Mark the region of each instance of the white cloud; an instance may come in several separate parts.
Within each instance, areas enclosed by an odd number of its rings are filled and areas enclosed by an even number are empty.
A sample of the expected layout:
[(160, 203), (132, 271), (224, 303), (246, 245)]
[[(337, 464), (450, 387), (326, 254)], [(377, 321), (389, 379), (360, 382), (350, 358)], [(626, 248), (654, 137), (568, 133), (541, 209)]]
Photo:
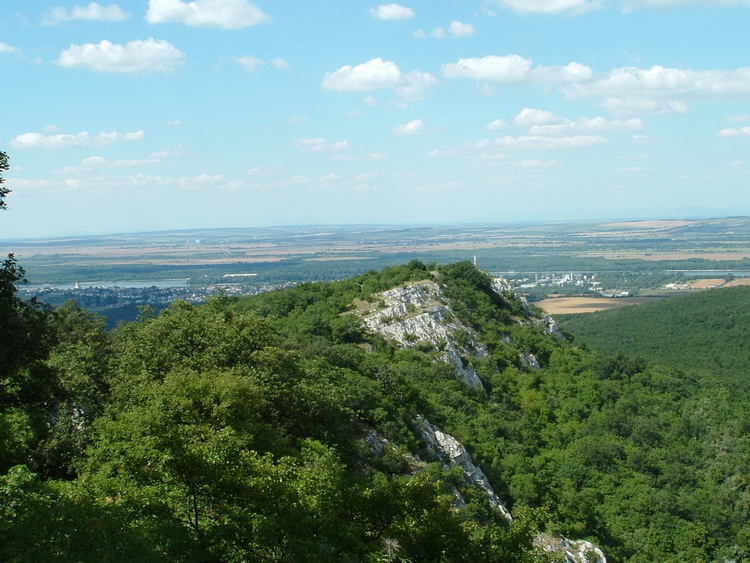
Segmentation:
[[(252, 72), (256, 70), (261, 66), (265, 64), (264, 60), (251, 55), (249, 56), (237, 56), (232, 58), (233, 61), (243, 66), (247, 71)], [(284, 70), (290, 67), (288, 62), (281, 58), (274, 58), (269, 62), (278, 69)]]
[(251, 72), (255, 70), (264, 64), (263, 60), (257, 57), (253, 56), (243, 56), (241, 57), (237, 56), (232, 58), (232, 60), (243, 66), (246, 70)]
[(222, 174), (210, 175), (204, 173), (191, 178), (180, 178), (179, 183), (181, 188), (189, 190), (195, 190), (218, 185), (225, 182), (225, 178)]
[[(452, 21), (448, 27), (447, 32), (450, 35), (456, 38), (461, 38), (473, 36), (476, 32), (475, 27), (471, 24), (467, 24), (457, 21)], [(411, 34), (413, 37), (421, 39), (428, 36), (433, 38), (440, 39), (446, 37), (446, 29), (439, 27), (435, 27), (430, 30), (429, 34), (425, 33), (425, 31), (421, 29), (414, 30)]]
[(249, 27), (270, 21), (270, 17), (254, 4), (246, 0), (196, 0), (192, 2), (184, 2), (180, 0), (149, 0), (149, 5), (146, 17), (147, 21), (153, 24), (175, 22), (197, 27), (216, 27), (226, 29), (236, 29)]
[(530, 129), (528, 134), (537, 136), (583, 134), (605, 132), (625, 132), (643, 130), (644, 126), (641, 120), (637, 118), (632, 118), (624, 121), (618, 120), (608, 120), (602, 117), (596, 117), (594, 118), (582, 118), (576, 121), (565, 119), (562, 123), (534, 125)]
[(0, 54), (6, 54), (10, 53), (19, 52), (21, 48), (14, 47), (5, 43), (1, 42), (0, 43)]
[(427, 90), (438, 82), (431, 74), (419, 71), (412, 71), (407, 74), (402, 76), (401, 82), (395, 89), (398, 96), (410, 100), (418, 100), (423, 98)]
[(743, 114), (731, 116), (728, 119), (728, 121), (733, 122), (741, 122), (750, 121), (750, 113), (746, 114)]
[(370, 13), (377, 19), (385, 21), (390, 21), (406, 19), (414, 17), (415, 13), (413, 9), (408, 7), (405, 7), (395, 3), (381, 4), (376, 8), (371, 8)]
[(535, 82), (546, 84), (575, 83), (588, 81), (592, 79), (595, 71), (586, 65), (576, 62), (572, 62), (564, 66), (539, 66), (534, 68), (532, 72)]
[(78, 165), (65, 167), (61, 169), (52, 171), (51, 174), (61, 176), (78, 176), (97, 171), (104, 168), (141, 168), (145, 166), (156, 164), (162, 161), (168, 151), (151, 153), (148, 158), (138, 159), (116, 159), (112, 160), (99, 156), (94, 156), (83, 159)]
[(622, 0), (622, 8), (625, 13), (637, 8), (656, 9), (667, 8), (690, 5), (713, 7), (720, 5), (730, 6), (731, 5), (750, 5), (749, 0)]
[(561, 117), (560, 117), (549, 111), (535, 108), (525, 108), (514, 118), (513, 125), (524, 126), (531, 126), (544, 125), (552, 123), (559, 123), (565, 120)]
[(750, 136), (750, 126), (739, 128), (732, 128), (722, 129), (719, 133), (719, 137), (731, 137), (746, 136)]
[(115, 4), (104, 6), (94, 2), (84, 6), (75, 6), (69, 11), (61, 7), (54, 7), (42, 16), (42, 25), (55, 25), (63, 22), (76, 20), (99, 21), (121, 21), (129, 18), (132, 14), (123, 12), (119, 6)]
[(473, 36), (476, 32), (475, 28), (472, 24), (468, 24), (457, 21), (452, 21), (448, 28), (448, 32), (455, 37), (468, 37)]
[(441, 68), (443, 75), (449, 78), (457, 78), (461, 77), (501, 84), (516, 84), (520, 83), (539, 84), (544, 86), (585, 82), (590, 80), (594, 75), (593, 69), (580, 63), (572, 62), (564, 66), (539, 66), (533, 67), (532, 60), (516, 54), (504, 55), (506, 56), (490, 55), (480, 58), (473, 58), (461, 59), (455, 63), (446, 63)]
[(479, 154), (482, 159), (502, 159), (506, 156), (496, 154), (488, 155), (488, 151), (499, 149), (504, 150), (560, 150), (593, 148), (608, 144), (609, 140), (599, 135), (575, 135), (562, 137), (539, 135), (524, 135), (519, 137), (505, 136), (494, 139), (483, 139), (470, 143), (466, 143), (461, 145), (435, 149), (428, 152), (428, 156), (435, 157), (443, 157)]
[(100, 72), (138, 73), (159, 71), (166, 72), (174, 70), (176, 66), (182, 64), (185, 58), (185, 54), (165, 40), (157, 40), (150, 38), (146, 40), (134, 40), (124, 45), (112, 43), (106, 40), (96, 44), (73, 45), (68, 49), (61, 52), (57, 64), (66, 68), (86, 68)]
[(414, 119), (406, 123), (396, 126), (391, 129), (393, 134), (399, 136), (405, 136), (420, 135), (430, 133), (431, 129), (427, 128), (421, 119)]
[(614, 114), (619, 115), (648, 114), (683, 114), (689, 111), (688, 105), (684, 102), (672, 100), (653, 100), (626, 98), (614, 98), (610, 97), (604, 99), (600, 105)]
[(599, 135), (578, 135), (562, 137), (547, 136), (541, 135), (526, 135), (517, 137), (507, 136), (496, 139), (494, 142), (504, 149), (545, 150), (568, 149), (590, 148), (603, 145), (608, 143), (607, 139)]
[(334, 160), (351, 162), (374, 161), (380, 161), (387, 160), (388, 156), (381, 153), (375, 153), (374, 152), (361, 156), (354, 156), (350, 154), (336, 154), (331, 157), (333, 161)]
[(333, 72), (326, 73), (321, 88), (339, 91), (361, 92), (385, 89), (394, 89), (399, 96), (410, 99), (420, 99), (429, 87), (438, 82), (432, 75), (418, 71), (413, 71), (404, 75), (393, 61), (384, 61), (380, 58), (376, 58), (355, 66), (347, 65)]
[(348, 141), (329, 141), (323, 138), (307, 138), (303, 139), (297, 139), (292, 142), (292, 146), (298, 149), (300, 153), (304, 154), (323, 153), (336, 153), (348, 151), (351, 149)]
[(734, 71), (720, 70), (700, 70), (669, 68), (653, 66), (648, 69), (633, 67), (625, 67), (613, 69), (603, 78), (584, 84), (571, 84), (563, 87), (563, 92), (571, 99), (579, 99), (593, 97), (602, 97), (644, 99), (649, 100), (662, 98), (689, 97), (705, 99), (714, 99), (741, 96), (750, 94), (750, 67), (740, 68)]
[(581, 13), (601, 8), (603, 3), (603, 0), (499, 0), (499, 4), (519, 12), (553, 14), (566, 12)]
[(505, 129), (509, 127), (508, 123), (501, 119), (495, 119), (486, 126), (486, 130), (498, 130)]
[(55, 150), (79, 147), (100, 147), (119, 142), (143, 140), (146, 136), (143, 130), (128, 133), (108, 132), (103, 132), (93, 137), (86, 131), (76, 134), (59, 134), (45, 135), (38, 133), (25, 133), (17, 136), (11, 141), (12, 147), (19, 149), (34, 149)]
[(391, 61), (384, 61), (380, 58), (376, 58), (356, 66), (346, 65), (333, 72), (326, 73), (322, 85), (324, 89), (343, 91), (369, 91), (396, 87), (403, 77), (397, 65)]
[(500, 83), (516, 83), (525, 80), (532, 65), (532, 60), (513, 54), (505, 56), (488, 55), (482, 58), (472, 58), (460, 59), (457, 63), (445, 63), (441, 69), (443, 74), (448, 78), (457, 78), (462, 77)]
[(532, 169), (538, 169), (550, 167), (558, 165), (558, 161), (553, 160), (551, 161), (545, 161), (537, 159), (526, 159), (528, 160), (517, 161), (512, 164), (523, 168)]

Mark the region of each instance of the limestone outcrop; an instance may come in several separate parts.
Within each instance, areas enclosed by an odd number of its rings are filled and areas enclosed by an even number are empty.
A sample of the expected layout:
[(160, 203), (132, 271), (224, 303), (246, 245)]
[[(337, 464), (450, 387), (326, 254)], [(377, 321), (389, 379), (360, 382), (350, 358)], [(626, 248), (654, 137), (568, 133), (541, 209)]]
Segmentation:
[(377, 295), (383, 306), (365, 312), (363, 319), (366, 326), (371, 330), (396, 341), (403, 347), (412, 347), (427, 344), (439, 352), (441, 360), (450, 363), (456, 368), (457, 376), (471, 387), (483, 388), (479, 375), (466, 361), (467, 357), (489, 355), (486, 346), (480, 343), (472, 329), (457, 319), (451, 308), (446, 304), (446, 300), (439, 285), (433, 282), (422, 282), (385, 291)]

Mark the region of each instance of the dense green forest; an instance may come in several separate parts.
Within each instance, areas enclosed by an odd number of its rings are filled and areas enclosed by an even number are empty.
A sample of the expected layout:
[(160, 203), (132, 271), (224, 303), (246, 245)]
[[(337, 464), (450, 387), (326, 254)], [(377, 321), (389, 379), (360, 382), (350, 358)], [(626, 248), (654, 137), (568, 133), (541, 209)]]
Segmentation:
[[(490, 278), (466, 262), (443, 266), (410, 263), (338, 282), (301, 284), (297, 288), (238, 299), (219, 297), (197, 307), (180, 301), (158, 314), (143, 309), (139, 320), (107, 332), (101, 319), (69, 303), (53, 311), (38, 303), (19, 300), (14, 290), (24, 273), (11, 258), (3, 268), (0, 412), (0, 559), (10, 561), (80, 561), (169, 560), (540, 561), (545, 557), (533, 543), (539, 532), (594, 541), (612, 561), (740, 561), (750, 555), (750, 418), (747, 399), (715, 379), (630, 357), (605, 355), (550, 335), (516, 297), (494, 291)], [(454, 312), (487, 347), (488, 356), (463, 358), (481, 377), (484, 389), (469, 389), (446, 363), (436, 361), (440, 349), (422, 342), (406, 348), (366, 329), (356, 311), (364, 303), (378, 303), (381, 291), (428, 279), (438, 283)], [(516, 518), (510, 524), (461, 478), (430, 454), (419, 431), (419, 415), (461, 440)], [(542, 368), (527, 367), (518, 354), (534, 354)], [(388, 446), (374, 448), (372, 436)], [(467, 501), (457, 509), (456, 493)]]
[(561, 325), (592, 348), (613, 354), (624, 353), (644, 358), (651, 362), (676, 368), (706, 378), (716, 378), (735, 392), (747, 397), (750, 390), (750, 348), (747, 344), (747, 330), (750, 325), (750, 286), (740, 286), (675, 297), (641, 306), (581, 315), (564, 315), (559, 318)]

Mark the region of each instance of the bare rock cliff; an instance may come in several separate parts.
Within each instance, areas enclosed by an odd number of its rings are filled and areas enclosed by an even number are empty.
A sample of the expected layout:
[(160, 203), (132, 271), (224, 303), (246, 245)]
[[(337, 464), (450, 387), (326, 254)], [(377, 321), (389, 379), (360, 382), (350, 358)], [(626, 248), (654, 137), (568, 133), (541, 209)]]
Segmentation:
[[(459, 320), (450, 306), (440, 286), (433, 281), (425, 281), (385, 291), (376, 296), (378, 301), (359, 313), (366, 327), (372, 331), (395, 341), (402, 347), (417, 347), (438, 350), (439, 359), (455, 366), (457, 377), (472, 387), (484, 389), (479, 374), (464, 360), (469, 357), (489, 356), (488, 351), (473, 329)], [(458, 440), (419, 416), (417, 422), (431, 456), (437, 458), (447, 467), (461, 466), (465, 481), (483, 491), (492, 506), (496, 507), (509, 522), (513, 518), (495, 492), (481, 468), (475, 465), (466, 449)], [(589, 542), (541, 534), (536, 541), (544, 550), (558, 554), (568, 563), (606, 563), (604, 552)], [(564, 339), (555, 322), (548, 314), (518, 321), (523, 324), (530, 323), (541, 326), (546, 335), (560, 340)], [(519, 353), (519, 366), (529, 369), (542, 369), (533, 354)], [(494, 279), (493, 290), (507, 297), (512, 289), (506, 280)], [(384, 447), (385, 441), (371, 437), (372, 443)], [(526, 311), (531, 309), (522, 298), (509, 296), (520, 300)], [(512, 344), (509, 338), (505, 343)]]
[(428, 344), (441, 352), (441, 359), (455, 366), (458, 377), (471, 387), (482, 388), (482, 382), (475, 370), (466, 364), (463, 358), (471, 356), (488, 356), (487, 347), (479, 343), (473, 330), (458, 320), (451, 308), (447, 304), (441, 288), (435, 282), (423, 282), (381, 292), (378, 296), (382, 301), (383, 306), (366, 312), (363, 316), (364, 323), (371, 330), (396, 341), (403, 347), (412, 347), (422, 344)]

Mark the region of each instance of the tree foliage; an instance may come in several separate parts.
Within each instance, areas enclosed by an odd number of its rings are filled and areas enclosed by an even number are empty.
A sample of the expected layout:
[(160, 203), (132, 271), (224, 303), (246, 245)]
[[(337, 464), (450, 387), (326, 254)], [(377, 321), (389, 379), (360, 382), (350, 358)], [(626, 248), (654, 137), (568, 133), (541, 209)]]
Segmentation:
[[(338, 282), (304, 284), (290, 290), (236, 300), (218, 297), (200, 306), (179, 302), (108, 333), (99, 319), (70, 304), (40, 318), (43, 347), (14, 363), (14, 374), (46, 373), (51, 383), (40, 397), (18, 393), (3, 408), (4, 447), (0, 495), (0, 560), (121, 560), (544, 561), (533, 542), (539, 531), (595, 541), (613, 561), (743, 560), (750, 551), (750, 424), (746, 400), (714, 380), (624, 356), (608, 356), (550, 337), (516, 298), (495, 292), (491, 279), (468, 263), (440, 266), (415, 262)], [(488, 356), (466, 359), (483, 379), (484, 390), (467, 389), (432, 345), (403, 348), (365, 330), (356, 313), (359, 307), (378, 306), (378, 291), (425, 279), (441, 284), (457, 316), (487, 345)], [(464, 480), (461, 471), (446, 469), (432, 457), (419, 432), (418, 414), (460, 439), (515, 515), (512, 525)], [(519, 361), (519, 353), (536, 355), (543, 367), (534, 370)]]

